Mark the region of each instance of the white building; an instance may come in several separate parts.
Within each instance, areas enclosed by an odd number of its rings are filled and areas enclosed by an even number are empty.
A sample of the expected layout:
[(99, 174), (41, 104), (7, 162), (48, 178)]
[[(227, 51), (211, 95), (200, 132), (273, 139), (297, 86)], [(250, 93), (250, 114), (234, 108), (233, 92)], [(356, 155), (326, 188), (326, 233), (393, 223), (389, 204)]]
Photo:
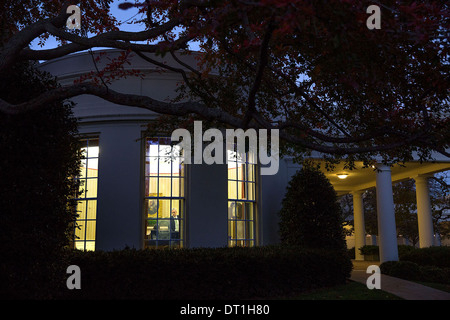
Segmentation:
[[(255, 161), (240, 156), (233, 162), (221, 165), (194, 164), (184, 165), (177, 159), (168, 162), (167, 152), (171, 149), (168, 137), (144, 137), (148, 123), (156, 117), (154, 113), (140, 108), (117, 105), (91, 95), (84, 95), (71, 99), (77, 103), (73, 112), (79, 120), (79, 131), (85, 144), (86, 156), (82, 178), (86, 190), (81, 197), (79, 207), (80, 213), (79, 222), (81, 229), (76, 231), (75, 247), (90, 250), (112, 250), (127, 247), (138, 248), (171, 246), (196, 247), (248, 246), (269, 244), (278, 242), (278, 212), (290, 178), (299, 167), (287, 159), (281, 159), (277, 175), (260, 175)], [(354, 197), (355, 219), (355, 245), (360, 248), (365, 242), (364, 222), (362, 212), (361, 191), (377, 186), (380, 255), (382, 261), (398, 259), (392, 195), (392, 182), (411, 177), (417, 180), (420, 242), (421, 246), (431, 246), (433, 234), (428, 193), (424, 178), (428, 174), (450, 169), (450, 159), (439, 158), (439, 162), (423, 164), (417, 162), (409, 163), (405, 168), (380, 166), (380, 171), (365, 169), (347, 171), (341, 168), (325, 173), (339, 194), (352, 193)], [(182, 79), (179, 74), (170, 72), (161, 73), (141, 58), (133, 56), (129, 67), (145, 73), (145, 78), (130, 77), (114, 81), (110, 88), (119, 92), (146, 95), (162, 101), (174, 96), (177, 85)], [(61, 84), (70, 84), (81, 76), (95, 70), (94, 60), (90, 53), (80, 53), (52, 60), (41, 64), (40, 68), (57, 76)], [(117, 57), (121, 51), (115, 50), (106, 50), (108, 57)], [(348, 173), (348, 178), (342, 181), (335, 174)], [(193, 56), (184, 59), (188, 64), (195, 65)], [(167, 55), (164, 59), (169, 64), (173, 62)], [(98, 68), (102, 68), (105, 58), (98, 63)]]

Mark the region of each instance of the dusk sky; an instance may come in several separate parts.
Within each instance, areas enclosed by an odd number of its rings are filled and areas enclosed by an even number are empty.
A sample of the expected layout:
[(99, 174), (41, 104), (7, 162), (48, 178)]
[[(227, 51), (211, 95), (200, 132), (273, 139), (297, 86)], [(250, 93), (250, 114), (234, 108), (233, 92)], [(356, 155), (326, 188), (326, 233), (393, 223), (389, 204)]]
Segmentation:
[[(133, 21), (140, 18), (137, 8), (133, 8), (126, 10), (122, 10), (118, 8), (118, 4), (126, 2), (133, 2), (135, 1), (119, 0), (114, 0), (111, 6), (111, 13), (115, 16), (117, 20), (123, 23), (120, 27), (120, 30), (125, 31), (142, 31), (143, 29), (142, 24), (137, 24), (129, 23)], [(33, 41), (31, 46), (33, 49), (48, 49), (56, 47), (58, 44), (55, 38), (51, 36), (46, 42), (45, 45), (41, 48), (38, 45), (38, 40)], [(190, 46), (192, 50), (198, 50), (198, 47), (194, 44), (191, 43)], [(83, 15), (83, 9), (84, 8), (80, 7), (81, 15)], [(94, 51), (101, 48), (93, 48)]]

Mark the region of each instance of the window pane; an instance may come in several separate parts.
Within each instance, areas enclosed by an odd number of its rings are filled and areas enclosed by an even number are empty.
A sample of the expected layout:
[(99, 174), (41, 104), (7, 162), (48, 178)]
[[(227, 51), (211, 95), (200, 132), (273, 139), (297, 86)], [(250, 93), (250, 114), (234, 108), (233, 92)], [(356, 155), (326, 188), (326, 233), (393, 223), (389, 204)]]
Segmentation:
[(159, 200), (159, 217), (162, 218), (170, 218), (171, 212), (171, 200)]
[(86, 202), (84, 201), (79, 201), (77, 204), (77, 210), (76, 208), (78, 215), (78, 219), (82, 220), (86, 219)]
[(75, 231), (75, 235), (77, 240), (84, 240), (85, 238), (85, 223), (79, 223)]
[(236, 220), (236, 239), (240, 240), (245, 239), (245, 222), (243, 221), (238, 220), (237, 222)]
[(86, 240), (95, 240), (96, 226), (96, 222), (94, 221), (87, 221), (86, 228)]
[(246, 184), (247, 188), (246, 192), (246, 196), (248, 200), (255, 200), (255, 184), (250, 182), (249, 182), (247, 183)]
[(237, 182), (235, 181), (228, 181), (228, 198), (231, 199), (237, 199)]
[(235, 219), (236, 212), (235, 211), (235, 202), (233, 201), (229, 201), (228, 204), (228, 219)]
[(146, 156), (158, 156), (158, 139), (156, 138), (152, 138), (154, 139), (147, 139), (146, 144)]
[(171, 185), (172, 179), (169, 177), (160, 177), (158, 181), (159, 185), (159, 193), (158, 191), (159, 196), (164, 197), (171, 197)]
[(156, 177), (146, 177), (145, 180), (146, 189), (145, 194), (147, 196), (154, 197), (158, 196), (158, 178)]
[(87, 177), (97, 177), (98, 175), (98, 158), (94, 158), (92, 159), (88, 159), (87, 162)]
[(245, 239), (252, 239), (254, 238), (254, 234), (253, 221), (247, 221), (245, 224), (246, 229), (245, 232)]
[(171, 162), (172, 168), (172, 176), (176, 176), (177, 177), (181, 175), (181, 164), (180, 159), (174, 158), (176, 159), (172, 159), (172, 164)]
[(236, 202), (236, 219), (240, 219), (238, 220), (244, 219), (245, 216), (244, 211), (244, 203), (242, 202)]
[(176, 178), (172, 178), (172, 197), (179, 197), (181, 196), (180, 189), (181, 191), (180, 185), (181, 187), (181, 183), (180, 180), (182, 179)]
[(158, 158), (156, 157), (148, 157), (146, 158), (145, 169), (145, 175), (148, 176), (157, 176), (158, 172)]
[(87, 175), (87, 171), (86, 173), (87, 167), (87, 160), (85, 159), (81, 159), (80, 169), (80, 173), (79, 177), (81, 178), (85, 178)]
[(150, 199), (145, 201), (146, 206), (145, 211), (147, 215), (148, 218), (157, 218), (158, 208), (158, 200), (156, 199)]
[[(87, 149), (86, 157), (89, 158), (98, 158), (99, 156), (99, 147), (97, 146), (91, 146), (91, 143), (90, 143), (88, 148)], [(97, 143), (98, 145), (98, 142)]]
[(86, 198), (96, 198), (97, 194), (97, 179), (87, 179), (86, 188), (85, 193), (86, 191)]
[(228, 166), (228, 179), (232, 180), (236, 180), (237, 178), (237, 170), (236, 166)]
[(95, 241), (86, 241), (85, 244), (85, 250), (88, 251), (94, 251), (95, 249)]
[(238, 193), (237, 198), (241, 200), (243, 200), (247, 199), (246, 194), (245, 185), (246, 183), (242, 181), (238, 181), (237, 183), (238, 187)]
[(146, 220), (145, 233), (145, 239), (156, 239), (156, 231), (155, 227), (157, 224), (157, 220), (155, 219), (148, 219)]
[(87, 219), (96, 219), (96, 218), (97, 200), (90, 200), (88, 201), (87, 202)]
[(249, 164), (248, 166), (247, 164), (248, 176), (248, 181), (250, 181), (254, 182), (255, 180), (255, 165)]
[(159, 152), (158, 156), (164, 158), (169, 157), (167, 158), (171, 157), (172, 153), (172, 147), (169, 145), (162, 145), (160, 144), (159, 148)]
[(180, 189), (180, 197), (184, 197), (185, 195), (185, 178), (181, 178), (179, 179), (180, 181), (179, 187)]
[(254, 212), (253, 207), (254, 209), (254, 204), (252, 203), (247, 203), (249, 202), (245, 203), (245, 219), (249, 220), (253, 220), (254, 218)]

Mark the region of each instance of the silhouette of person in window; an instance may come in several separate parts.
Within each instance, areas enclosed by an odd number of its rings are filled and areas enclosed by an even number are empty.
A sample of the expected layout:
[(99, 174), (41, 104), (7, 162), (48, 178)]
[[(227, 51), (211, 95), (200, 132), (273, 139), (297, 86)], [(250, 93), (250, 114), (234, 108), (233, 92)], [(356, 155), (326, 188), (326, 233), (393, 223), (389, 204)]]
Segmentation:
[(179, 239), (179, 219), (177, 211), (174, 207), (171, 212), (170, 224), (171, 238), (172, 239)]

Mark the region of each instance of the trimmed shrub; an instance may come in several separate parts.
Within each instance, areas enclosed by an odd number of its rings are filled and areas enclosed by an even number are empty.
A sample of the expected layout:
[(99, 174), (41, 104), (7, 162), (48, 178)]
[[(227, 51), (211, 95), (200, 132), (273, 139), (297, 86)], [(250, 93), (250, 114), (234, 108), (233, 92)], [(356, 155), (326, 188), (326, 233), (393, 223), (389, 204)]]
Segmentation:
[(432, 282), (437, 283), (450, 284), (450, 268), (442, 268), (431, 266), (421, 266), (413, 262), (407, 261), (389, 261), (381, 264), (380, 267), (381, 273), (384, 274), (403, 279), (413, 281)]
[[(379, 254), (379, 246), (375, 245), (366, 245), (358, 249), (360, 250), (361, 254), (370, 255), (375, 255)], [(398, 245), (398, 250), (399, 258), (417, 249), (415, 247), (407, 245)]]
[(355, 247), (351, 247), (353, 248), (348, 248), (347, 251), (347, 253), (350, 259), (355, 259)]
[(450, 269), (448, 268), (440, 268), (432, 266), (421, 266), (420, 268), (422, 273), (422, 277), (421, 280), (425, 282), (430, 282), (439, 283), (450, 284)]
[(69, 260), (71, 264), (79, 265), (81, 272), (81, 290), (66, 290), (61, 292), (61, 298), (70, 299), (234, 299), (271, 297), (296, 293), (310, 289), (343, 284), (350, 275), (352, 267), (350, 260), (337, 252), (326, 250), (315, 250), (293, 247), (269, 246), (271, 247), (239, 248), (212, 248), (165, 250), (139, 250), (131, 249), (109, 252), (72, 252)]
[(409, 245), (398, 245), (398, 249), (399, 259), (400, 259), (405, 255), (415, 250), (417, 250), (417, 248), (413, 246)]
[(450, 268), (450, 247), (444, 246), (438, 247), (432, 247), (416, 249), (402, 255), (401, 258), (402, 261), (407, 261), (414, 262), (422, 266), (433, 266), (443, 268)]
[(399, 262), (397, 261), (389, 261), (382, 263), (380, 266), (380, 270), (382, 274), (391, 275), (391, 271), (393, 267), (394, 266)]
[(392, 265), (390, 269), (390, 274), (391, 276), (407, 280), (420, 281), (421, 277), (422, 279), (422, 274), (419, 265), (416, 264), (412, 262), (406, 261), (398, 261), (398, 262)]
[(338, 250), (344, 252), (346, 251), (345, 239), (343, 229), (343, 222), (341, 208), (337, 200), (337, 196), (333, 187), (324, 174), (315, 169), (304, 167), (292, 177), (287, 188), (287, 191), (282, 203), (282, 208), (280, 212), (280, 236), (282, 244), (287, 245), (293, 245), (310, 248), (324, 248)]
[(375, 245), (366, 245), (360, 248), (359, 249), (360, 253), (364, 255), (378, 255), (379, 253), (379, 247)]

